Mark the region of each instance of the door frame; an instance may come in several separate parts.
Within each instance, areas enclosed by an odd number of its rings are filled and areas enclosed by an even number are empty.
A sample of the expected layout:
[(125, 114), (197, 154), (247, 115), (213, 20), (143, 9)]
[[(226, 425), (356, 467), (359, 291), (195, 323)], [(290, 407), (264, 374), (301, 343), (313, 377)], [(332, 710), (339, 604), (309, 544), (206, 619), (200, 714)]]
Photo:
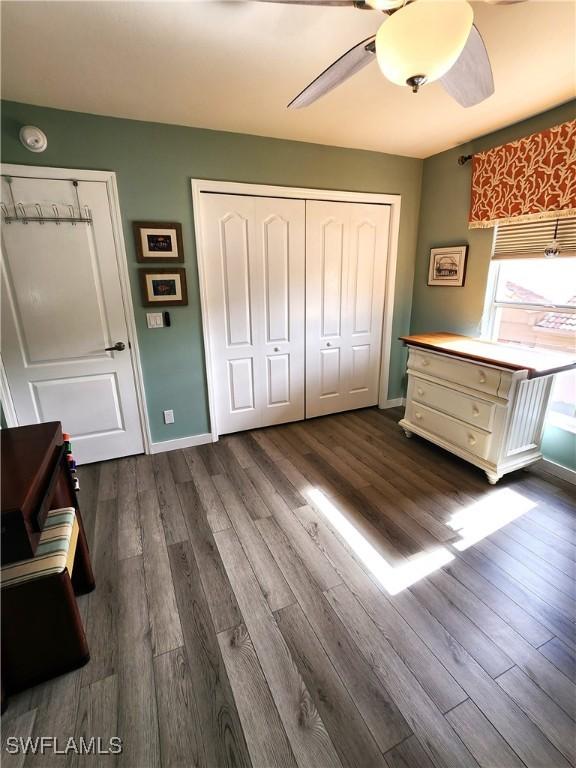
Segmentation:
[(388, 393), (396, 272), (400, 219), (401, 195), (397, 194), (369, 193), (309, 188), (291, 187), (216, 180), (191, 179), (193, 212), (199, 280), (207, 384), (212, 441), (218, 441), (218, 429), (214, 387), (213, 364), (208, 306), (207, 275), (205, 264), (206, 256), (204, 252), (201, 210), (201, 194), (206, 193), (257, 196), (356, 203), (383, 204), (391, 206), (386, 277), (385, 302), (383, 320), (378, 407), (385, 408), (388, 402)]
[[(13, 164), (0, 164), (0, 171), (2, 175), (30, 178), (67, 180), (71, 179), (89, 182), (105, 182), (110, 208), (116, 260), (119, 274), (124, 317), (126, 324), (140, 426), (145, 453), (150, 454), (151, 439), (143, 378), (130, 283), (128, 266), (116, 178), (116, 173), (112, 171), (89, 170)], [(16, 421), (16, 423), (7, 422), (9, 426), (18, 426), (4, 367), (2, 361), (0, 382), (3, 402), (9, 403), (8, 408), (12, 411), (10, 421)]]

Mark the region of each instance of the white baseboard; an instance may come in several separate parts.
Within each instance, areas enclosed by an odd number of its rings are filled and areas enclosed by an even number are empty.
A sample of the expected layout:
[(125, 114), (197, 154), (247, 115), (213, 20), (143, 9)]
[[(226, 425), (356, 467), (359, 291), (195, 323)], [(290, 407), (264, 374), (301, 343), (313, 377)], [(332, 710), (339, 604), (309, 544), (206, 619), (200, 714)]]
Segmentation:
[(565, 467), (555, 462), (543, 458), (542, 460), (531, 466), (529, 470), (541, 475), (552, 475), (560, 478), (568, 482), (576, 485), (576, 471)]
[(213, 442), (212, 435), (211, 433), (205, 433), (171, 440), (156, 442), (152, 442), (150, 445), (150, 453), (153, 454), (201, 445)]
[(383, 402), (383, 404), (379, 404), (378, 407), (381, 409), (388, 409), (398, 407), (405, 406), (406, 402), (405, 398), (401, 397), (401, 398), (390, 399)]

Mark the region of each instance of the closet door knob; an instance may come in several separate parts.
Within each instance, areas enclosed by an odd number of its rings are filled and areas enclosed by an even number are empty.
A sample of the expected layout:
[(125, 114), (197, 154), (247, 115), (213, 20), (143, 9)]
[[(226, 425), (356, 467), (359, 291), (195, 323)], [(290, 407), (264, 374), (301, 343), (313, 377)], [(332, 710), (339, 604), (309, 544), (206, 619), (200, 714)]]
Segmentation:
[(326, 346), (329, 347), (331, 347), (331, 342), (326, 342)]
[(278, 352), (280, 351), (278, 347), (275, 347), (273, 351), (277, 353)]

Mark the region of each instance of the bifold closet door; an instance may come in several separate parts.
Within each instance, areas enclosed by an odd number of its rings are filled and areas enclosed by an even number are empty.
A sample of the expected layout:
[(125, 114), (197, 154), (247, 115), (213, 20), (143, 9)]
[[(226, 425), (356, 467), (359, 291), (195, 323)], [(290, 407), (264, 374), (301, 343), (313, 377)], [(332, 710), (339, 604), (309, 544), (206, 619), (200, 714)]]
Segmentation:
[(383, 317), (389, 233), (390, 206), (385, 205), (307, 201), (306, 206), (306, 418), (378, 404)]
[(205, 281), (207, 288), (207, 305), (218, 429), (219, 434), (272, 425), (304, 418), (304, 366), (305, 204), (302, 200), (211, 194), (201, 194)]

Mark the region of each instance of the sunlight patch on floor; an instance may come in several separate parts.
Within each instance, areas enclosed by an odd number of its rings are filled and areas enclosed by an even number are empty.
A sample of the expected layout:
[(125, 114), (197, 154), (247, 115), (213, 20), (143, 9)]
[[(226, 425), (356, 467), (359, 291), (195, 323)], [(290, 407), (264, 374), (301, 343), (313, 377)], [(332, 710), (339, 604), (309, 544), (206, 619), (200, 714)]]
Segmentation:
[(454, 555), (449, 550), (442, 546), (426, 552), (419, 553), (400, 565), (392, 566), (370, 543), (366, 538), (322, 491), (316, 488), (309, 488), (307, 494), (315, 508), (324, 515), (330, 524), (343, 538), (351, 549), (382, 585), (390, 595), (394, 595), (442, 567), (454, 559)]
[(535, 507), (536, 503), (519, 493), (509, 488), (504, 488), (494, 492), (477, 502), (452, 515), (446, 524), (451, 528), (459, 533), (461, 538), (452, 545), (459, 551), (463, 551), (524, 514)]

